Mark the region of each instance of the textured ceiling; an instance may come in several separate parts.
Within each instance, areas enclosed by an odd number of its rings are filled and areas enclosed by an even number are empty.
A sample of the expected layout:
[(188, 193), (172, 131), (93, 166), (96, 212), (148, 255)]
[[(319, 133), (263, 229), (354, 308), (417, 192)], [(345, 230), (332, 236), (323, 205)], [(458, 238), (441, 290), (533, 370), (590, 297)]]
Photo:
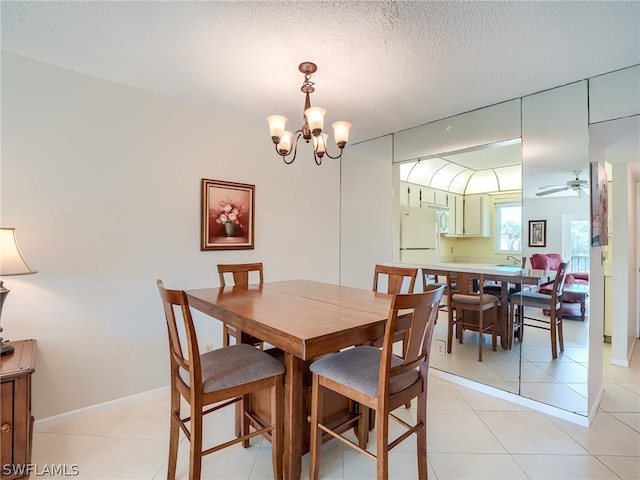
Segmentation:
[(288, 116), (294, 130), (301, 122), (304, 95), (299, 91), (303, 78), (296, 68), (302, 60), (318, 64), (311, 104), (327, 108), (327, 122), (344, 119), (352, 122), (351, 144), (456, 114), (640, 63), (640, 2), (528, 2), (362, 1), (336, 2), (161, 2), (151, 1), (129, 2), (15, 2), (2, 0), (1, 49), (105, 79), (213, 108), (230, 109), (254, 119), (276, 113)]

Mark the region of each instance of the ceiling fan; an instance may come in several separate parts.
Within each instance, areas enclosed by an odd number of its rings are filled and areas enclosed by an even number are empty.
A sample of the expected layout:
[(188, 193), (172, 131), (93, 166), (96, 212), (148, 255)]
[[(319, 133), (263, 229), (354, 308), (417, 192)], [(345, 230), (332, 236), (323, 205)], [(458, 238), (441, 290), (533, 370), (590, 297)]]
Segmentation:
[(568, 190), (572, 190), (576, 192), (580, 198), (581, 197), (582, 191), (586, 191), (588, 184), (588, 180), (581, 180), (579, 177), (582, 170), (574, 170), (573, 172), (575, 179), (567, 181), (564, 186), (558, 185), (550, 185), (539, 187), (539, 189), (550, 189), (535, 193), (536, 196), (542, 196), (560, 192)]

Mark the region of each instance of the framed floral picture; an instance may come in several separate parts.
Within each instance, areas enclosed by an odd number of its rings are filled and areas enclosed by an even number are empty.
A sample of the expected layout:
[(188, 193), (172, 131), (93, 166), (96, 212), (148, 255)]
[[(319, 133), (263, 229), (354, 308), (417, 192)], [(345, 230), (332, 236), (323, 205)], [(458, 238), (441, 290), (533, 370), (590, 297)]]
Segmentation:
[(529, 222), (529, 247), (546, 247), (546, 220), (533, 220)]
[(254, 231), (255, 185), (208, 179), (202, 179), (201, 194), (201, 250), (254, 249)]

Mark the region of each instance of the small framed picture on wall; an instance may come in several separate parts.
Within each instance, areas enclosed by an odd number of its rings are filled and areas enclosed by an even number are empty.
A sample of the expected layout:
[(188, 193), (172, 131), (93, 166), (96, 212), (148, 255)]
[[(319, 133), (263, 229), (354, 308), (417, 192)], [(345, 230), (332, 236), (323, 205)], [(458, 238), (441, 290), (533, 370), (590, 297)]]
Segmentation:
[(530, 220), (529, 223), (529, 247), (546, 247), (546, 220)]
[(201, 250), (254, 249), (254, 218), (255, 202), (254, 198), (255, 186), (247, 184), (207, 179), (202, 179), (201, 219)]

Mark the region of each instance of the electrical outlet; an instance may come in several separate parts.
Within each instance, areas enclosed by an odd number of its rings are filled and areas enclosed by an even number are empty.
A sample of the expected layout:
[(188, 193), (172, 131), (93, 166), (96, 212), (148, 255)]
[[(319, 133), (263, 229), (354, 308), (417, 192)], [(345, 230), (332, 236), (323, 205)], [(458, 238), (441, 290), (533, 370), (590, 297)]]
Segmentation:
[(208, 344), (206, 345), (205, 346), (205, 352), (209, 352), (213, 350), (213, 346), (212, 344)]
[(443, 340), (436, 340), (436, 352), (440, 355), (446, 356), (446, 342)]

